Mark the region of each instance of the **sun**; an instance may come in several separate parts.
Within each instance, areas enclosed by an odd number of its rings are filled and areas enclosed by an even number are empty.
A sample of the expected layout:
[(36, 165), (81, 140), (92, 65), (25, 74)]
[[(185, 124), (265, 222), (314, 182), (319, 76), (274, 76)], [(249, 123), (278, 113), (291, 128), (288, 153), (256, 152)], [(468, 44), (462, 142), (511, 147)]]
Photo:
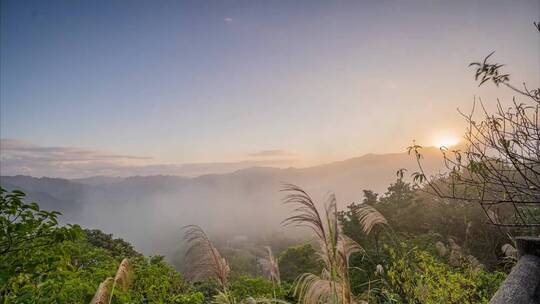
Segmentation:
[(444, 147), (448, 148), (456, 145), (460, 142), (459, 137), (453, 134), (443, 132), (440, 133), (435, 135), (433, 139), (433, 144), (437, 147), (439, 148)]

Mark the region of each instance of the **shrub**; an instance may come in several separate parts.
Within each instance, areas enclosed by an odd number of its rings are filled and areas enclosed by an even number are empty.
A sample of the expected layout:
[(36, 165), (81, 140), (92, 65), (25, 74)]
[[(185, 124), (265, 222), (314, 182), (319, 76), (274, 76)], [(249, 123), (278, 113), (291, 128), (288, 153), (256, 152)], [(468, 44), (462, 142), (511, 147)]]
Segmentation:
[(504, 279), (506, 275), (500, 272), (487, 272), (483, 270), (475, 269), (467, 265), (459, 268), (454, 268), (438, 260), (428, 252), (417, 248), (408, 248), (404, 245), (398, 250), (390, 249), (391, 263), (386, 272), (386, 279), (392, 293), (398, 294), (402, 300), (407, 302), (434, 303), (488, 303), (490, 299)]

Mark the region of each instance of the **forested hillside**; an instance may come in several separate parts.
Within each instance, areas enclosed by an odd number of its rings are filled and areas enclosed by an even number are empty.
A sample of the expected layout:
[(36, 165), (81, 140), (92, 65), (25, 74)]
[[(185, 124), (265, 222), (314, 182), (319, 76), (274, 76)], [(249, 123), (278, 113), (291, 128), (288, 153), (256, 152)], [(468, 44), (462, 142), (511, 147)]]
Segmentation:
[[(56, 224), (61, 215), (40, 210), (37, 204), (29, 204), (22, 192), (2, 192), (2, 225), (7, 225), (8, 238), (2, 241), (2, 287), (0, 294), (5, 302), (25, 303), (26, 299), (41, 299), (43, 303), (54, 301), (74, 303), (88, 303), (99, 288), (106, 289), (117, 284), (111, 297), (113, 303), (137, 302), (168, 303), (238, 302), (252, 298), (264, 301), (295, 301), (308, 295), (292, 286), (305, 273), (316, 273), (333, 266), (320, 256), (329, 253), (322, 250), (320, 236), (291, 239), (279, 233), (256, 239), (237, 237), (230, 240), (208, 236), (212, 254), (221, 253), (224, 261), (226, 283), (217, 281), (212, 262), (190, 259), (188, 250), (186, 257), (176, 257), (174, 268), (159, 256), (146, 257), (133, 249), (129, 243), (97, 230), (86, 230), (77, 225), (60, 226)], [(345, 208), (338, 210), (331, 195), (323, 206), (313, 201), (313, 211), (320, 207), (321, 221), (325, 217), (343, 227), (341, 233), (356, 244), (358, 249), (348, 254), (350, 290), (358, 299), (387, 303), (401, 299), (422, 299), (422, 302), (471, 303), (487, 302), (507, 273), (515, 253), (505, 236), (497, 233), (494, 227), (488, 225), (477, 207), (463, 204), (449, 205), (413, 189), (410, 185), (399, 178), (381, 195), (365, 189), (363, 202), (352, 202)], [(122, 280), (117, 283), (113, 280), (120, 264), (124, 259), (128, 259), (129, 284), (122, 288)], [(181, 242), (182, 226), (190, 223), (178, 222), (178, 242), (190, 248), (189, 236), (185, 239), (189, 243)], [(195, 257), (204, 257), (208, 248), (203, 246)], [(304, 276), (307, 285), (317, 283)], [(372, 210), (366, 213), (364, 206), (372, 206)], [(13, 218), (23, 216), (14, 225)], [(281, 207), (290, 214), (291, 208)], [(289, 232), (297, 229), (288, 227)]]

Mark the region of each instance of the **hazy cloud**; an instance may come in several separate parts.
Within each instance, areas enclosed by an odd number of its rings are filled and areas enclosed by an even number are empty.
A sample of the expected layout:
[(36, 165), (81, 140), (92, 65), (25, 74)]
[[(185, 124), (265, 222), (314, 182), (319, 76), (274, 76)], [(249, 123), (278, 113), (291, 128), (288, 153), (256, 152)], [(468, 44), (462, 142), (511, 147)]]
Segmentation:
[(78, 148), (66, 147), (47, 147), (35, 145), (24, 141), (12, 139), (0, 139), (0, 151), (2, 152), (1, 159), (18, 159), (52, 161), (100, 161), (124, 159), (125, 160), (144, 160), (153, 159), (151, 157), (114, 154), (106, 153), (94, 150), (90, 150)]
[(281, 167), (291, 165), (291, 160), (284, 158), (290, 153), (279, 153), (270, 151), (262, 151), (256, 154), (272, 156), (272, 159), (247, 160), (232, 162), (193, 163), (175, 164), (148, 164), (153, 157), (116, 154), (93, 150), (70, 147), (49, 147), (36, 145), (23, 141), (12, 139), (0, 139), (0, 175), (23, 175), (71, 178), (77, 178), (101, 175), (105, 176), (164, 175), (197, 176), (206, 174), (225, 173), (256, 166), (274, 166)]
[(274, 150), (264, 150), (252, 153), (249, 154), (250, 157), (287, 157), (296, 156), (296, 153), (289, 151), (277, 149), (272, 149)]

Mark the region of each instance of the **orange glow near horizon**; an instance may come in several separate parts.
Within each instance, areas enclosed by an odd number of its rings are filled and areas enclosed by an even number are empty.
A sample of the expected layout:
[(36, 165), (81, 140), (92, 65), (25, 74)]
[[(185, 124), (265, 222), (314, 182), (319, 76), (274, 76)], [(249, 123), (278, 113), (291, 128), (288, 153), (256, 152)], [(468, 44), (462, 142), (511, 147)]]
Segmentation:
[(453, 132), (444, 131), (440, 131), (433, 136), (433, 145), (439, 148), (443, 147), (447, 147), (448, 148), (457, 145), (460, 141), (459, 137), (452, 133)]

